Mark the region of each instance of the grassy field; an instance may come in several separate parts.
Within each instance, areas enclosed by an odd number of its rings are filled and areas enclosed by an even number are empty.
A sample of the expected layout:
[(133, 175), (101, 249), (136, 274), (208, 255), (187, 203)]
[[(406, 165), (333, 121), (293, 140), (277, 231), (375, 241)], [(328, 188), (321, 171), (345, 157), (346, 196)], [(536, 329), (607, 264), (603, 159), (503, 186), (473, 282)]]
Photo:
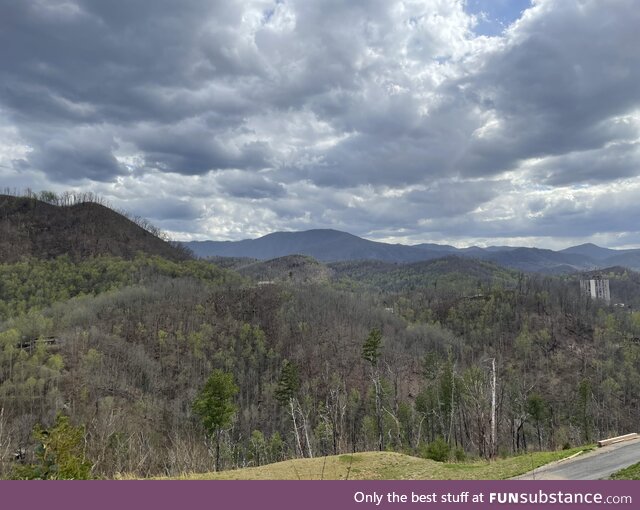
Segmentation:
[(257, 480), (309, 480), (328, 479), (381, 480), (443, 480), (504, 479), (522, 474), (548, 463), (561, 459), (590, 448), (584, 447), (554, 452), (539, 452), (491, 461), (480, 461), (453, 463), (442, 463), (392, 452), (365, 452), (352, 455), (333, 456), (310, 459), (296, 459), (258, 467), (224, 471), (217, 473), (190, 473), (176, 478), (196, 480), (214, 479)]
[(611, 479), (622, 480), (640, 480), (640, 463), (638, 463), (633, 465), (619, 471), (615, 473), (611, 476)]

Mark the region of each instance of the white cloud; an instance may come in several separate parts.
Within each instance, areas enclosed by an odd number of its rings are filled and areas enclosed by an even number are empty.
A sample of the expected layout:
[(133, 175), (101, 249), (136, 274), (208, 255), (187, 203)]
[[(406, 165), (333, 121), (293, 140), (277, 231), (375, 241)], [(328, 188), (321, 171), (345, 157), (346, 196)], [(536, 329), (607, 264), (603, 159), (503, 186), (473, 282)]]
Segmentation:
[[(604, 4), (596, 0), (538, 1), (500, 36), (479, 36), (473, 31), (478, 19), (467, 12), (464, 1), (342, 0), (229, 1), (131, 2), (0, 0), (0, 9), (16, 21), (0, 34), (0, 67), (5, 85), (0, 91), (0, 172), (5, 183), (59, 190), (74, 186), (101, 192), (121, 208), (148, 209), (150, 218), (181, 237), (243, 238), (274, 231), (328, 226), (383, 239), (440, 240), (454, 243), (529, 240), (551, 244), (578, 237), (628, 243), (639, 229), (627, 220), (637, 209), (625, 190), (636, 189), (639, 159), (640, 59), (638, 55), (640, 14), (632, 0)], [(598, 208), (603, 190), (618, 197), (614, 215)], [(151, 205), (155, 197), (174, 205), (165, 213)]]

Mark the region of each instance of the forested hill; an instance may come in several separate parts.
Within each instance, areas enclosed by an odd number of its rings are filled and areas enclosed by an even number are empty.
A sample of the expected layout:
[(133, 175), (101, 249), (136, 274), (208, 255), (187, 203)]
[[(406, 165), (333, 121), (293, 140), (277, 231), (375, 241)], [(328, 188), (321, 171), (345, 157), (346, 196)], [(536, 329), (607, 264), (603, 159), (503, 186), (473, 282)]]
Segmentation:
[(468, 292), (474, 293), (480, 286), (492, 283), (499, 283), (509, 287), (515, 287), (520, 273), (497, 265), (491, 262), (465, 258), (455, 255), (450, 255), (438, 259), (408, 264), (398, 264), (376, 261), (350, 261), (334, 263), (327, 265), (332, 270), (335, 279), (343, 284), (347, 282), (355, 282), (387, 291), (408, 291), (419, 288), (425, 291), (428, 287), (438, 293), (438, 285), (441, 293), (444, 289), (457, 288), (461, 293)]
[[(260, 465), (297, 457), (314, 457), (377, 450), (404, 452), (441, 461), (559, 449), (637, 430), (640, 412), (640, 275), (620, 267), (600, 271), (611, 282), (612, 305), (582, 295), (578, 276), (548, 276), (505, 269), (493, 263), (454, 256), (407, 264), (371, 261), (326, 264), (299, 254), (271, 260), (167, 260), (181, 256), (159, 237), (100, 204), (41, 195), (44, 199), (5, 197), (0, 198), (0, 478), (108, 478), (123, 473), (146, 476)], [(201, 412), (209, 397), (225, 401), (224, 417), (217, 409)], [(495, 374), (496, 406), (492, 411), (492, 381)], [(222, 417), (214, 430), (207, 424)]]
[(18, 197), (0, 194), (0, 262), (14, 262), (31, 257), (43, 259), (50, 259), (66, 254), (74, 260), (81, 260), (92, 257), (107, 255), (131, 259), (139, 252), (163, 257), (172, 260), (182, 260), (189, 257), (186, 250), (171, 244), (142, 226), (109, 208), (96, 202), (81, 202), (63, 206), (45, 202), (31, 197)]

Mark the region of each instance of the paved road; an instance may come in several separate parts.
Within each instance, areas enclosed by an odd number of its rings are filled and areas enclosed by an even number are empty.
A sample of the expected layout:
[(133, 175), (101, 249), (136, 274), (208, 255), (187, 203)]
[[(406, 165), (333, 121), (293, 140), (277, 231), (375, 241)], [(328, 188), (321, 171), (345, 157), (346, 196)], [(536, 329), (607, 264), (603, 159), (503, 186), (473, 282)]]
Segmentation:
[(552, 463), (520, 476), (515, 479), (558, 480), (590, 480), (605, 479), (615, 472), (640, 461), (640, 438), (634, 440), (603, 447), (568, 460)]

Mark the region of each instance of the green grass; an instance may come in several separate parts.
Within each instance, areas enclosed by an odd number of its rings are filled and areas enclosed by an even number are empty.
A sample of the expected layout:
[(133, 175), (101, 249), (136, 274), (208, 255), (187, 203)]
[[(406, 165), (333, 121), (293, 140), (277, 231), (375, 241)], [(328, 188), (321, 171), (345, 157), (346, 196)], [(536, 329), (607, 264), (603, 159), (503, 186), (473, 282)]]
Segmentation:
[(546, 464), (589, 449), (589, 447), (583, 447), (553, 452), (539, 452), (490, 461), (477, 461), (454, 463), (442, 463), (392, 452), (366, 452), (349, 455), (332, 456), (309, 459), (296, 459), (258, 467), (224, 471), (217, 473), (189, 473), (175, 478), (197, 480), (214, 479), (261, 480), (331, 479), (378, 480), (490, 480), (511, 478), (527, 472)]
[(610, 478), (617, 480), (640, 480), (640, 463), (638, 463), (633, 465), (619, 471), (613, 474)]

